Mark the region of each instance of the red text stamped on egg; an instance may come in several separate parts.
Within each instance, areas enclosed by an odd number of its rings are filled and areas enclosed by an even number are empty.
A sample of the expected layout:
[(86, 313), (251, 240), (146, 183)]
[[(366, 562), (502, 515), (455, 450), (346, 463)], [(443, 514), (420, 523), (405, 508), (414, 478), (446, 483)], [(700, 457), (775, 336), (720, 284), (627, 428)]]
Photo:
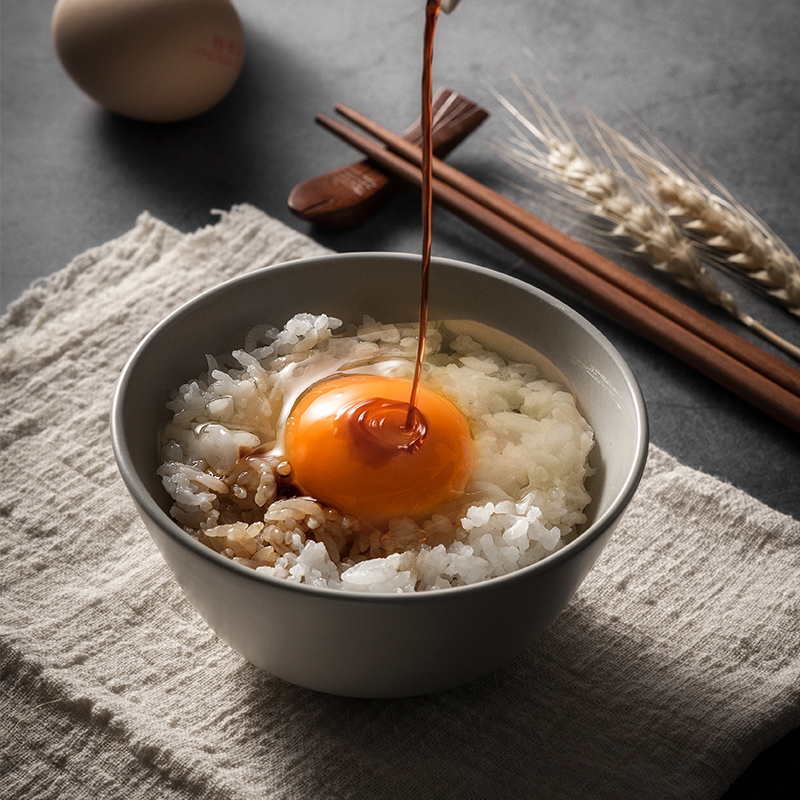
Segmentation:
[(194, 55), (227, 67), (238, 67), (242, 62), (244, 54), (244, 46), (242, 42), (223, 36), (214, 36), (209, 46), (198, 47), (193, 51)]

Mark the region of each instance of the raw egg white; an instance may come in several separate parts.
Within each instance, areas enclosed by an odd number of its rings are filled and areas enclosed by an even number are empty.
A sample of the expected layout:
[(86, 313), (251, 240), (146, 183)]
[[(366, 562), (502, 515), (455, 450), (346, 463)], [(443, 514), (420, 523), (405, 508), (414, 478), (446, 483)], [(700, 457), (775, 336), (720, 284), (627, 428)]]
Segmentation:
[(285, 455), (292, 469), (292, 483), (304, 493), (343, 512), (379, 525), (395, 517), (421, 517), (462, 496), (472, 469), (473, 449), (467, 419), (449, 400), (423, 385), (419, 386), (412, 427), (407, 426), (411, 380), (357, 374), (333, 377), (314, 386), (300, 398), (288, 418), (284, 430)]
[(57, 0), (52, 17), (52, 36), (56, 52), (66, 72), (83, 91), (107, 109), (135, 119), (154, 122), (170, 122), (191, 118), (208, 110), (229, 93), (241, 71), (244, 53), (244, 36), (241, 21), (230, 0)]

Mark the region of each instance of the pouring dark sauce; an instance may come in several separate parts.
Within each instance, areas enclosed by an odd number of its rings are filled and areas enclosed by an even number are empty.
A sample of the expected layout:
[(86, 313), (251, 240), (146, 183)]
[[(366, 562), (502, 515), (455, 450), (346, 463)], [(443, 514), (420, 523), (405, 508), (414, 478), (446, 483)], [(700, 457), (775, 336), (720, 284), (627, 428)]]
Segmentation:
[(427, 332), (432, 234), (432, 173), (433, 155), (432, 132), (432, 77), (433, 49), (436, 25), (441, 6), (440, 0), (427, 0), (424, 39), (422, 87), (422, 218), (423, 229), (422, 244), (422, 270), (420, 299), (418, 344), (413, 381), (406, 426), (410, 428), (413, 424), (416, 401), (426, 343)]
[(350, 427), (353, 435), (372, 451), (377, 447), (388, 451), (397, 450), (416, 451), (424, 441), (427, 428), (427, 421), (417, 402), (427, 338), (431, 254), (432, 244), (432, 216), (433, 114), (432, 81), (433, 49), (436, 25), (441, 8), (441, 0), (426, 0), (423, 52), (421, 125), (422, 139), (422, 256), (418, 343), (410, 395), (404, 414), (397, 414), (403, 404), (389, 403), (383, 398), (367, 398), (341, 413), (339, 418)]
[(287, 419), (285, 430), (286, 451), (295, 483), (304, 493), (337, 508), (371, 520), (384, 522), (399, 516), (424, 515), (462, 495), (472, 470), (472, 446), (469, 426), (463, 414), (448, 399), (420, 385), (427, 337), (432, 230), (433, 112), (432, 87), (433, 40), (442, 0), (427, 0), (422, 81), (422, 263), (418, 338), (413, 380), (393, 378), (374, 379), (362, 374), (341, 375), (322, 382), (302, 396)]

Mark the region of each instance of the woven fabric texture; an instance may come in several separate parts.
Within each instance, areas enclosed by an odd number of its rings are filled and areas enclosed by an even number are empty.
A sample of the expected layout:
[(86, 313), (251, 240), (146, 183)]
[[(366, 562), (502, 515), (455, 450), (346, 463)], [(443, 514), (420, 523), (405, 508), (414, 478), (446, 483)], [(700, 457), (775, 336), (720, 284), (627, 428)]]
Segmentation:
[(387, 701), (336, 698), (298, 688), (257, 670), (219, 641), (184, 598), (141, 524), (122, 484), (111, 453), (108, 418), (113, 386), (130, 352), (153, 325), (182, 302), (225, 279), (265, 265), (325, 252), (320, 246), (248, 205), (222, 212), (218, 223), (185, 235), (145, 213), (126, 235), (90, 250), (14, 304), (0, 322), (0, 448), (5, 479), (0, 488), (0, 798), (227, 798), (401, 800), (405, 798), (717, 798), (759, 752), (800, 723), (800, 653), (797, 646), (800, 603), (800, 524), (717, 479), (687, 468), (654, 446), (638, 495), (608, 547), (568, 608), (539, 642), (503, 669), (472, 684), (431, 696)]

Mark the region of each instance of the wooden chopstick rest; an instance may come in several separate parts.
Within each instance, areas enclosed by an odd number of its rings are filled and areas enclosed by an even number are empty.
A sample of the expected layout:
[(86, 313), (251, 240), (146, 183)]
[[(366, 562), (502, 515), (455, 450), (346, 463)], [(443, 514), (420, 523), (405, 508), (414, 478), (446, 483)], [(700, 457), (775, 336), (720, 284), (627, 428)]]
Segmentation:
[[(358, 225), (378, 211), (405, 183), (388, 174), (372, 161), (365, 159), (333, 170), (297, 184), (288, 197), (288, 207), (297, 217), (321, 226), (341, 228)], [(449, 153), (488, 117), (487, 111), (463, 96), (447, 88), (441, 88), (433, 98), (433, 145), (435, 154), (441, 158)], [(417, 119), (402, 135), (402, 139), (419, 145), (422, 140), (421, 120)]]

